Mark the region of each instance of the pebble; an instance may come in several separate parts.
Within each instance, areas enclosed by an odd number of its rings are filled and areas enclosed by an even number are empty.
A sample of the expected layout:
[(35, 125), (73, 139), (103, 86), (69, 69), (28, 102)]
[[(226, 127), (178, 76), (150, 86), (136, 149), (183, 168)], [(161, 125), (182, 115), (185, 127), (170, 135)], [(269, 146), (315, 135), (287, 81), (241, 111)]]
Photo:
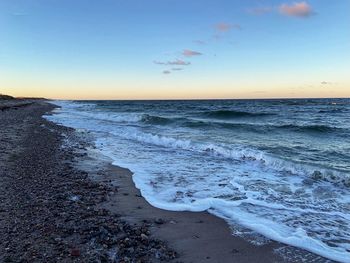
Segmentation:
[(70, 250), (72, 251), (70, 253), (72, 257), (79, 257), (80, 255), (80, 250), (75, 248)]
[[(0, 228), (0, 248), (7, 252), (0, 254), (0, 262), (5, 262), (5, 259), (19, 259), (23, 262), (48, 262), (44, 259), (56, 259), (61, 262), (71, 262), (73, 258), (78, 257), (80, 262), (110, 262), (108, 254), (111, 250), (116, 251), (119, 262), (154, 262), (159, 259), (164, 262), (173, 260), (177, 255), (174, 251), (168, 248), (162, 241), (151, 238), (148, 223), (141, 226), (128, 224), (117, 215), (111, 214), (108, 210), (100, 208), (109, 192), (116, 191), (116, 187), (92, 181), (86, 171), (81, 171), (74, 167), (85, 158), (89, 158), (86, 153), (89, 143), (72, 129), (57, 125), (45, 120), (40, 117), (55, 107), (43, 103), (35, 103), (30, 106), (14, 111), (8, 110), (0, 115), (0, 130), (1, 140), (9, 141), (0, 145), (5, 149), (0, 156), (0, 176), (2, 180), (0, 186), (0, 215), (7, 213), (7, 217), (0, 217), (1, 224), (8, 227)], [(10, 162), (1, 163), (1, 158), (12, 153), (15, 146), (20, 146), (16, 157)], [(46, 127), (39, 127), (42, 123)], [(74, 248), (73, 244), (80, 244)]]

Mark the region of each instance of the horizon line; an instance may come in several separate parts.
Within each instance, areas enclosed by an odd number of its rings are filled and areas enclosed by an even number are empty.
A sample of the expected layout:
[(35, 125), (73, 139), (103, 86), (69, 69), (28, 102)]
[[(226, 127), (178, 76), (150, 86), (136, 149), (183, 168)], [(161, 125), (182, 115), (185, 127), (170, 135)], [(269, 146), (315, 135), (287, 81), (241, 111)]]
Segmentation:
[(92, 99), (94, 98), (88, 99), (69, 99), (41, 98), (37, 98), (40, 99), (50, 100), (63, 101), (198, 101), (219, 100), (297, 100), (312, 99), (316, 100), (329, 99), (350, 99), (350, 97), (296, 97), (268, 97), (266, 98), (174, 98), (154, 99), (156, 98), (150, 99), (145, 98), (143, 99)]

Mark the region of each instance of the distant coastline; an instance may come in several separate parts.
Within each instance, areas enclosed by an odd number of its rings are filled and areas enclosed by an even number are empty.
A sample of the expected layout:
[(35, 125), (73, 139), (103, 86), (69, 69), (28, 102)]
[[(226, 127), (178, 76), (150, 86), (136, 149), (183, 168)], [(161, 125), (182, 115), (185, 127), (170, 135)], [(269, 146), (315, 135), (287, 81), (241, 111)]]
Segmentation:
[(8, 95), (0, 94), (0, 111), (2, 111), (10, 109), (17, 109), (21, 107), (27, 106), (35, 102), (36, 101), (44, 101), (47, 99), (43, 98), (35, 98), (29, 97), (31, 98), (23, 97), (15, 97)]

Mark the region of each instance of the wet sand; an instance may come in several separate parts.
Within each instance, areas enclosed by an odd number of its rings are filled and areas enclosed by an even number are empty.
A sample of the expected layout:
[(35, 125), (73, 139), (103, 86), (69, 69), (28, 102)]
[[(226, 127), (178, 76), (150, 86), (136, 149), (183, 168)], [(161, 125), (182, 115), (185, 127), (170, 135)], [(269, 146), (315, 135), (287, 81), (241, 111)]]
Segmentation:
[(257, 246), (243, 238), (233, 235), (228, 223), (222, 219), (210, 214), (206, 212), (168, 211), (151, 206), (142, 196), (140, 192), (136, 187), (132, 179), (132, 173), (130, 170), (109, 164), (107, 159), (102, 162), (95, 157), (102, 158), (93, 153), (91, 157), (87, 157), (84, 162), (80, 162), (79, 167), (83, 167), (90, 171), (90, 176), (96, 181), (100, 183), (113, 185), (117, 190), (110, 192), (102, 206), (108, 210), (119, 214), (123, 220), (135, 225), (140, 225), (146, 222), (150, 224), (151, 235), (156, 238), (163, 240), (178, 253), (178, 258), (170, 262), (184, 262), (188, 263), (195, 262), (229, 263), (234, 262), (244, 263), (253, 262), (265, 263), (270, 262), (320, 262), (318, 263), (333, 262), (306, 251), (270, 240), (266, 244)]
[(272, 250), (278, 246), (275, 241), (263, 246), (255, 246), (241, 238), (233, 236), (231, 230), (225, 221), (206, 212), (178, 212), (168, 211), (156, 208), (150, 205), (145, 199), (140, 196), (140, 191), (135, 187), (129, 170), (113, 166), (109, 166), (108, 173), (112, 175), (111, 179), (118, 185), (118, 192), (111, 194), (105, 207), (120, 214), (124, 220), (131, 223), (140, 224), (145, 220), (152, 223), (151, 232), (154, 237), (167, 241), (169, 245), (179, 253), (179, 260), (186, 262), (248, 262), (283, 262), (283, 260)]

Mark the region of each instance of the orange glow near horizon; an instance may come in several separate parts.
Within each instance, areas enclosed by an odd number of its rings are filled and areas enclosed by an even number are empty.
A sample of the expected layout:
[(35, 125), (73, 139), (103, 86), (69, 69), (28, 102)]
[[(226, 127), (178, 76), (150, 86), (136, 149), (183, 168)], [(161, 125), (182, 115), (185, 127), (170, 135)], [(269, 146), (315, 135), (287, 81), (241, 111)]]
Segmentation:
[(8, 74), (4, 76), (0, 76), (0, 93), (11, 95), (17, 97), (42, 97), (50, 99), (85, 100), (131, 100), (154, 99), (254, 99), (277, 98), (350, 98), (350, 81), (348, 81), (344, 72), (340, 72), (331, 75), (326, 79), (338, 79), (340, 82), (319, 82), (320, 76), (323, 72), (308, 75), (308, 80), (297, 80), (291, 76), (280, 76), (279, 78), (269, 79), (265, 76), (256, 74), (253, 79), (246, 75), (234, 78), (226, 75), (218, 76), (203, 76), (197, 75), (193, 78), (176, 78), (176, 76), (165, 76), (151, 77), (147, 75), (141, 76), (143, 81), (127, 76), (120, 78), (116, 77), (118, 81), (109, 76), (97, 76), (91, 75), (88, 80), (80, 76), (69, 77), (65, 76), (52, 76), (46, 73), (46, 78), (38, 79), (36, 74), (22, 74), (22, 79), (16, 78), (14, 74)]
[(161, 88), (144, 88), (139, 90), (136, 88), (130, 88), (125, 90), (116, 88), (110, 88), (106, 90), (97, 89), (92, 89), (85, 93), (83, 88), (55, 88), (51, 89), (37, 88), (14, 88), (0, 89), (0, 94), (10, 95), (16, 97), (40, 97), (50, 99), (77, 100), (143, 100), (180, 99), (258, 99), (281, 98), (350, 98), (350, 89), (339, 87), (335, 89), (321, 87), (317, 88), (313, 87), (287, 88), (270, 87), (269, 89), (264, 89), (260, 87), (259, 89), (247, 86), (243, 88), (234, 88), (228, 89), (207, 86), (202, 88), (198, 87), (189, 89), (179, 89), (166, 92)]

